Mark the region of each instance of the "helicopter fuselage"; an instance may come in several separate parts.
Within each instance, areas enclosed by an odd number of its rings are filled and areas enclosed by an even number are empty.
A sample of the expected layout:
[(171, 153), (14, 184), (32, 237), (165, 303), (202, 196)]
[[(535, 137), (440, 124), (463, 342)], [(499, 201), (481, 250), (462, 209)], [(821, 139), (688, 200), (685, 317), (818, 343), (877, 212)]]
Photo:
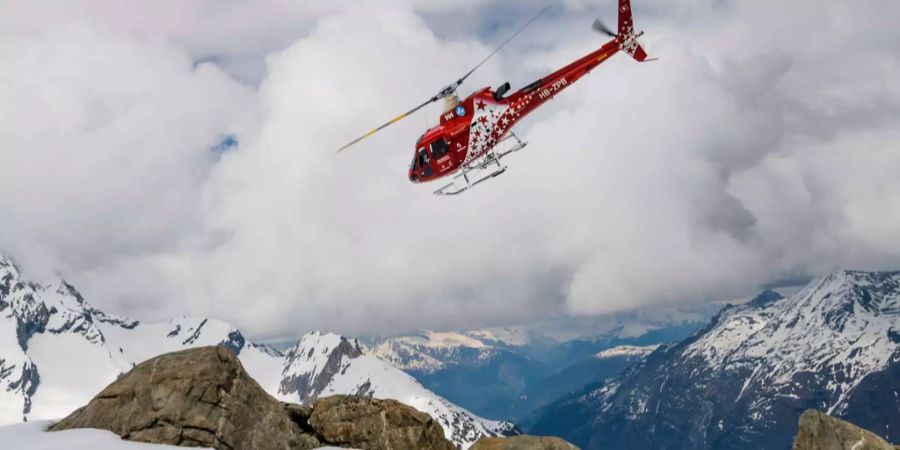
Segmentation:
[(622, 49), (627, 47), (627, 34), (617, 36), (595, 51), (505, 97), (499, 97), (488, 87), (480, 89), (452, 107), (441, 115), (439, 125), (428, 130), (417, 141), (413, 161), (409, 170), (409, 179), (416, 183), (431, 181), (453, 174), (470, 163), (476, 162), (488, 154), (511, 130), (520, 120), (554, 97)]

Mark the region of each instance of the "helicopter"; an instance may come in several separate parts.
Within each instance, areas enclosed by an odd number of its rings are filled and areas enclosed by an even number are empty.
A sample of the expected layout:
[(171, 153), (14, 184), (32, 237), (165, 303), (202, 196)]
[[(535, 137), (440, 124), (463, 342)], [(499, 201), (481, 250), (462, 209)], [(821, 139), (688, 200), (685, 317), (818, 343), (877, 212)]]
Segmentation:
[(493, 90), (489, 87), (480, 88), (460, 102), (457, 90), (469, 76), (548, 10), (549, 6), (539, 12), (471, 70), (423, 103), (356, 139), (338, 150), (340, 152), (437, 101), (447, 100), (447, 109), (441, 114), (439, 125), (431, 128), (418, 138), (408, 176), (411, 182), (420, 183), (449, 178), (450, 182), (435, 191), (435, 195), (457, 195), (487, 180), (506, 172), (507, 166), (502, 162), (503, 158), (526, 147), (527, 142), (512, 132), (513, 126), (526, 116), (570, 86), (619, 51), (623, 51), (639, 62), (652, 61), (637, 40), (645, 33), (634, 30), (630, 0), (618, 0), (618, 26), (615, 33), (598, 19), (593, 22), (594, 30), (613, 38), (598, 49), (512, 93), (508, 81)]

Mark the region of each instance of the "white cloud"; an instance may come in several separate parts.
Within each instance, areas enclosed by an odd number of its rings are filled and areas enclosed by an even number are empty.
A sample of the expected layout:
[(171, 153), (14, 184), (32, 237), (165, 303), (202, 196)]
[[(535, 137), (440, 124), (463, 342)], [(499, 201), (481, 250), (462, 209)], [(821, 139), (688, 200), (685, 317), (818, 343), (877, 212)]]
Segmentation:
[[(554, 312), (603, 313), (645, 305), (741, 295), (771, 281), (814, 275), (841, 267), (890, 268), (900, 267), (900, 187), (890, 169), (898, 164), (896, 125), (900, 109), (897, 7), (886, 1), (865, 9), (832, 2), (786, 6), (769, 2), (697, 2), (682, 5), (636, 0), (639, 25), (648, 30), (648, 47), (661, 61), (640, 66), (621, 54), (576, 85), (521, 127), (531, 147), (512, 159), (508, 174), (457, 199), (436, 198), (429, 192), (438, 186), (410, 185), (405, 175), (415, 137), (435, 121), (440, 106), (431, 107), (343, 155), (332, 151), (355, 136), (423, 100), (475, 63), (515, 22), (487, 32), (491, 22), (455, 8), (456, 2), (322, 2), (309, 5), (188, 3), (183, 9), (153, 7), (141, 15), (102, 3), (38, 20), (44, 10), (18, 4), (15, 14), (35, 19), (2, 34), (0, 53), (4, 60), (0, 133), (4, 141), (0, 206), (0, 245), (37, 270), (62, 270), (103, 307), (147, 319), (185, 313), (218, 316), (265, 338), (319, 327), (348, 333), (405, 331), (422, 327), (463, 327), (530, 319)], [(610, 10), (574, 2), (554, 13), (476, 75), (465, 88), (510, 80), (521, 85), (603, 42), (588, 30), (590, 12), (610, 17)], [(237, 134), (241, 146), (216, 162), (208, 149), (226, 134)], [(193, 65), (192, 59), (221, 60), (234, 77), (257, 74), (259, 87), (243, 86), (213, 64)], [(494, 12), (510, 6), (478, 0), (470, 6)], [(527, 2), (509, 16), (528, 17), (536, 5)], [(264, 72), (251, 65), (269, 51)], [(489, 37), (488, 45), (466, 31)]]

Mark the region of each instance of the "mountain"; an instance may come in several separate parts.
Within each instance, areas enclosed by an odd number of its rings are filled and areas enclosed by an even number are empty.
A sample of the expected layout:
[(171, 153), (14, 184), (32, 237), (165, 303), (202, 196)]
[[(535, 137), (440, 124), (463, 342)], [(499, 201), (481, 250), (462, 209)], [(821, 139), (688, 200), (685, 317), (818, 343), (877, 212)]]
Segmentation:
[(0, 256), (0, 424), (34, 420), (61, 418), (88, 401), (100, 390), (139, 363), (157, 355), (193, 347), (219, 345), (231, 349), (239, 358), (249, 374), (270, 394), (285, 401), (308, 402), (322, 395), (353, 394), (396, 399), (430, 414), (441, 423), (448, 438), (461, 447), (466, 447), (482, 436), (514, 434), (516, 430), (511, 423), (485, 420), (431, 392), (402, 371), (373, 356), (363, 355), (359, 343), (331, 334), (311, 333), (303, 337), (297, 345), (285, 353), (268, 346), (252, 343), (238, 330), (224, 322), (212, 319), (180, 317), (165, 323), (149, 324), (107, 314), (91, 306), (73, 286), (63, 281), (46, 285), (27, 281), (8, 258)]
[(533, 382), (520, 393), (514, 396), (494, 398), (478, 412), (488, 417), (505, 417), (527, 427), (535, 418), (531, 416), (533, 412), (568, 394), (582, 390), (586, 386), (604, 381), (615, 376), (641, 360), (661, 346), (657, 344), (648, 346), (620, 346), (605, 350), (564, 368), (556, 373)]
[(320, 397), (338, 394), (350, 394), (398, 400), (430, 415), (443, 426), (448, 438), (455, 443), (466, 446), (485, 436), (503, 436), (518, 433), (510, 422), (492, 421), (482, 419), (426, 389), (411, 376), (373, 355), (364, 354), (360, 342), (332, 334), (311, 333), (306, 335), (286, 354), (282, 380), (278, 393), (282, 398), (303, 403), (308, 403)]
[(595, 386), (560, 400), (545, 408), (529, 432), (559, 435), (587, 449), (616, 448), (647, 449), (782, 449), (795, 433), (798, 418), (805, 409), (814, 408), (860, 425), (892, 441), (900, 441), (900, 404), (896, 393), (900, 391), (900, 272), (873, 272), (843, 271), (815, 280), (795, 295), (785, 298), (770, 291), (743, 305), (726, 307), (706, 329), (670, 348), (658, 350), (610, 382)]
[(636, 346), (641, 347), (678, 342), (690, 336), (707, 325), (710, 319), (717, 314), (722, 307), (719, 303), (646, 308), (607, 317), (585, 318), (571, 318), (569, 326), (556, 323), (548, 324), (527, 346), (522, 348), (522, 352), (553, 367), (566, 367), (591, 358), (596, 354), (605, 350), (622, 346)]
[(452, 401), (479, 413), (493, 399), (499, 397), (515, 397), (530, 384), (553, 372), (550, 367), (532, 357), (521, 355), (513, 350), (496, 346), (497, 342), (461, 333), (443, 333), (427, 332), (420, 335), (395, 338), (383, 340), (370, 348), (369, 353), (402, 369), (414, 377), (425, 386)]
[(432, 391), (484, 417), (519, 420), (529, 416), (533, 411), (564, 394), (615, 375), (637, 359), (626, 357), (603, 360), (594, 356), (599, 352), (624, 345), (643, 346), (673, 343), (685, 338), (704, 326), (721, 305), (702, 304), (652, 308), (609, 316), (578, 318), (553, 318), (527, 326), (494, 327), (458, 332), (426, 332), (409, 336), (371, 339), (364, 350), (407, 372)]

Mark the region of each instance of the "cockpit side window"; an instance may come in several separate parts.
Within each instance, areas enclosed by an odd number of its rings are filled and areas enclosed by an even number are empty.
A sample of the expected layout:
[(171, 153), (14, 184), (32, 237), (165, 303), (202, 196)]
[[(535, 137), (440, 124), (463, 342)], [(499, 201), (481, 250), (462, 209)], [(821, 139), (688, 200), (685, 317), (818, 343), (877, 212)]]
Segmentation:
[(417, 157), (418, 167), (422, 168), (423, 167), (427, 166), (429, 161), (427, 152), (425, 148), (421, 148), (418, 150)]
[(431, 143), (431, 149), (432, 157), (436, 159), (440, 158), (447, 154), (449, 150), (449, 146), (444, 138), (438, 138)]

